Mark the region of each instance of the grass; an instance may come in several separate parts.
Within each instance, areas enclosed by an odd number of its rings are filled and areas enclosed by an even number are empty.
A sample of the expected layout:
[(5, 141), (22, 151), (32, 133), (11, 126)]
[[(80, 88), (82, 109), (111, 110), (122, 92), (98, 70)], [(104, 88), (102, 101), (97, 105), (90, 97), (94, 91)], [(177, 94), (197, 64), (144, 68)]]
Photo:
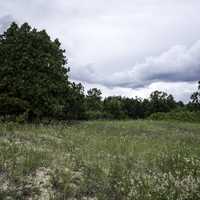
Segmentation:
[(175, 122), (143, 121), (95, 121), (91, 122), (84, 122), (73, 125), (62, 124), (52, 125), (42, 125), (5, 123), (0, 125), (0, 199), (62, 199), (125, 200), (191, 200), (200, 199), (200, 124)]

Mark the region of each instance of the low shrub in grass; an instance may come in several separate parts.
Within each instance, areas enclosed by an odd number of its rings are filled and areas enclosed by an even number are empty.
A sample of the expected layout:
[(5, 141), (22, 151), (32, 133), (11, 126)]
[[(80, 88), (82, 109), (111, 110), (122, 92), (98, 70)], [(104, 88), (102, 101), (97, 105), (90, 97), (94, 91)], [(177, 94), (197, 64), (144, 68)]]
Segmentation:
[(149, 119), (154, 120), (173, 120), (189, 122), (200, 122), (200, 112), (181, 111), (171, 111), (173, 112), (164, 113), (158, 112), (160, 113), (153, 113), (149, 118)]

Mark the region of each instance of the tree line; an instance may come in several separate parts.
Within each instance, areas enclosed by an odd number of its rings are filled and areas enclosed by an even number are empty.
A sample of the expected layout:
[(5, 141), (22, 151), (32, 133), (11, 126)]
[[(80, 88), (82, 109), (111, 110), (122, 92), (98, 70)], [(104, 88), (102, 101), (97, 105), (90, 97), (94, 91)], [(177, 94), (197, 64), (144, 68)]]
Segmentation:
[(61, 49), (61, 44), (58, 39), (52, 40), (45, 30), (40, 31), (30, 26), (27, 22), (20, 26), (13, 22), (8, 29), (0, 36), (0, 115), (1, 119), (14, 119), (31, 121), (45, 118), (63, 120), (76, 120), (99, 119), (136, 119), (149, 117), (151, 114), (161, 112), (169, 112), (173, 110), (179, 110), (200, 111), (200, 81), (198, 91), (191, 95), (191, 100), (186, 106), (182, 101), (177, 102), (172, 95), (161, 91), (153, 91), (148, 99), (121, 97), (123, 96), (111, 96), (103, 98), (100, 90), (96, 88), (92, 88), (85, 93), (82, 83), (77, 84), (69, 80), (68, 74), (70, 69), (67, 67), (67, 60), (65, 56), (65, 50)]

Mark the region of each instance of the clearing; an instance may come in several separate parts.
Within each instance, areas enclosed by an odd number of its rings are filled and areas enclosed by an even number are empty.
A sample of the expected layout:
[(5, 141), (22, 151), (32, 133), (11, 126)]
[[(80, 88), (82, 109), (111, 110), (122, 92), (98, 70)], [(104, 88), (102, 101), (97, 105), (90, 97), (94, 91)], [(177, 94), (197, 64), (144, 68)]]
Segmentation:
[(103, 121), (83, 122), (72, 125), (66, 125), (62, 123), (55, 125), (48, 125), (18, 124), (10, 123), (0, 124), (0, 199), (38, 199), (45, 200), (56, 199), (60, 200), (64, 199), (103, 200), (174, 200), (190, 200), (200, 199), (200, 124), (173, 122), (139, 121)]

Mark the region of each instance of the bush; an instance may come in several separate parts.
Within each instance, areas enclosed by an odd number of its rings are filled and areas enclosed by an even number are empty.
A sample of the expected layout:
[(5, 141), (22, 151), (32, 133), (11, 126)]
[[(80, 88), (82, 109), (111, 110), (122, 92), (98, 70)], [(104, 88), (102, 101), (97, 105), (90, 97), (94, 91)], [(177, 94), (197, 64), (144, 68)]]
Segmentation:
[(200, 112), (183, 111), (171, 111), (173, 112), (163, 113), (159, 112), (157, 113), (153, 113), (149, 118), (149, 119), (156, 120), (175, 120), (179, 121), (194, 122), (200, 122)]

